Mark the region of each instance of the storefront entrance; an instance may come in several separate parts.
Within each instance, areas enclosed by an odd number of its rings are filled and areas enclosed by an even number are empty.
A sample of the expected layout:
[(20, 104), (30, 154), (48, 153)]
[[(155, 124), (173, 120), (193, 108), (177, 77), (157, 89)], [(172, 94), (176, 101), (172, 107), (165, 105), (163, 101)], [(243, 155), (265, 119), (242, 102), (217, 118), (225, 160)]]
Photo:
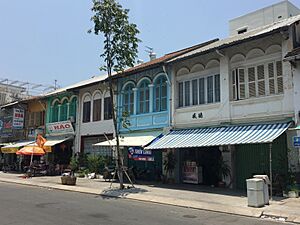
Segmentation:
[[(246, 190), (246, 179), (250, 178), (256, 174), (265, 174), (269, 176), (269, 171), (270, 169), (269, 164), (269, 152), (270, 144), (248, 144), (246, 145), (238, 145), (237, 144), (235, 154), (236, 188)], [(273, 183), (276, 183), (280, 177), (284, 178), (288, 171), (287, 145), (286, 135), (285, 133), (273, 141), (272, 146), (272, 163), (273, 179)]]
[(218, 168), (221, 155), (221, 152), (218, 147), (204, 147), (200, 148), (179, 149), (180, 155), (180, 159), (181, 183), (189, 183), (209, 185), (217, 185), (218, 181)]
[(133, 172), (136, 180), (149, 181), (160, 181), (162, 173), (162, 151), (149, 151), (152, 153), (146, 156), (144, 155), (136, 155), (136, 156), (130, 153), (130, 148), (126, 147), (125, 149), (124, 147), (124, 154), (127, 159), (125, 162), (127, 161), (128, 168), (129, 168), (134, 171)]

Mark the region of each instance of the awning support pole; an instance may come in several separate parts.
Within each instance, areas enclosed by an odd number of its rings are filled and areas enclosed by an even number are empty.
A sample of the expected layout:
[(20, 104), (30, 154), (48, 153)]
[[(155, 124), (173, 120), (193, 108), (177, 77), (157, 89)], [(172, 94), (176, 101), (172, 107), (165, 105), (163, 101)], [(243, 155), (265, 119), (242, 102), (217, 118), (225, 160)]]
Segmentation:
[(270, 178), (269, 176), (270, 182), (270, 199), (272, 200), (273, 193), (271, 192), (273, 192), (272, 187), (273, 189), (272, 173), (272, 143), (270, 143), (269, 146), (269, 170)]

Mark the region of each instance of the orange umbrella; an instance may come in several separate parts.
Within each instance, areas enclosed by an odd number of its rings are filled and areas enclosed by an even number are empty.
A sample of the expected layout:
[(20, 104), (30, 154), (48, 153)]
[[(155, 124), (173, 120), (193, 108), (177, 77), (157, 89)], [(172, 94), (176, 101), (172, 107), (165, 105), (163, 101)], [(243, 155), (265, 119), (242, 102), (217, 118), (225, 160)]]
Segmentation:
[(15, 153), (18, 155), (31, 155), (31, 156), (35, 155), (40, 156), (45, 154), (45, 152), (43, 148), (36, 146), (27, 146), (22, 148)]

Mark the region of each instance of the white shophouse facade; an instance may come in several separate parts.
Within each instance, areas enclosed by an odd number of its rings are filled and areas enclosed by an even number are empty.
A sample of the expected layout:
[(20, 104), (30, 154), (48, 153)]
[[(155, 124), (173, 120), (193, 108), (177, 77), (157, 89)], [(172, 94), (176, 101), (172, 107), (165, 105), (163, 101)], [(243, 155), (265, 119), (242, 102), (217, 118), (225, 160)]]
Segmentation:
[(107, 140), (105, 138), (112, 139), (114, 133), (113, 128), (113, 123), (111, 115), (111, 110), (109, 90), (107, 84), (103, 81), (108, 77), (104, 76), (94, 77), (71, 90), (76, 92), (78, 96), (78, 117), (76, 137), (76, 147), (75, 145), (76, 152), (91, 154), (111, 155), (111, 152), (110, 148), (100, 147), (94, 146), (94, 144)]
[[(300, 16), (289, 17), (300, 13), (298, 9), (287, 1), (265, 8), (264, 13), (260, 10), (236, 19), (231, 22), (230, 27), (232, 36), (195, 50), (171, 60), (167, 63), (172, 69), (172, 121), (171, 126), (173, 130), (182, 130), (183, 136), (186, 129), (195, 129), (234, 126), (283, 123), (290, 123), (292, 127), (299, 124), (299, 81), (299, 76), (288, 61), (284, 60), (285, 55), (293, 49), (294, 26), (299, 26)], [(182, 173), (187, 163), (201, 164), (204, 158), (208, 161), (216, 156), (206, 156), (204, 151), (209, 149), (214, 151), (219, 148), (224, 159), (230, 166), (233, 180), (226, 179), (227, 183), (240, 188), (245, 188), (245, 179), (255, 173), (268, 173), (267, 167), (268, 154), (249, 160), (253, 155), (268, 152), (267, 145), (234, 145), (209, 147), (195, 146), (191, 148), (178, 147), (175, 151), (179, 160), (176, 171), (178, 183), (184, 179)], [(298, 135), (296, 131), (288, 129), (273, 145), (276, 158), (281, 152), (281, 148), (285, 149), (282, 154), (289, 154), (281, 159), (286, 161), (281, 166), (288, 165), (291, 170), (300, 171), (299, 154), (299, 149), (293, 146), (293, 137)], [(253, 16), (262, 20), (269, 19), (269, 24), (252, 23), (251, 19)], [(168, 137), (161, 140), (162, 146), (170, 146), (170, 142), (164, 142)], [(172, 136), (179, 139), (178, 134), (170, 132), (169, 137), (170, 141)], [(160, 149), (159, 142), (153, 148), (150, 145), (149, 149)], [(248, 153), (250, 148), (255, 148), (252, 155)], [(251, 168), (250, 164), (257, 164), (257, 168)], [(268, 14), (270, 10), (277, 13)], [(200, 153), (199, 149), (205, 150)]]

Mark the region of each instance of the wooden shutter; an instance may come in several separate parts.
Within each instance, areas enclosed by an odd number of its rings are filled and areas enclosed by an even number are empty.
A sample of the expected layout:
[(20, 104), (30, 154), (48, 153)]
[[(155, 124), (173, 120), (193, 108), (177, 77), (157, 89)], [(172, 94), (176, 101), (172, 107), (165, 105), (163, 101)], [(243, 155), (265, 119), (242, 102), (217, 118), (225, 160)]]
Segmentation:
[(283, 93), (283, 76), (282, 63), (281, 61), (277, 61), (276, 64), (276, 68), (277, 84), (277, 93)]
[(237, 100), (236, 85), (236, 70), (232, 70), (232, 100)]
[(257, 65), (257, 70), (258, 86), (258, 95), (260, 96), (264, 96), (265, 94), (265, 80), (264, 65), (259, 65), (258, 67)]
[(269, 94), (275, 94), (275, 83), (274, 74), (275, 76), (274, 71), (274, 63), (272, 62), (273, 63), (268, 63), (268, 70), (269, 86)]
[(238, 76), (239, 92), (239, 99), (245, 99), (246, 95), (245, 97), (245, 70), (243, 68), (239, 68), (238, 71)]
[(249, 68), (248, 69), (248, 83), (249, 93), (249, 97), (256, 97), (256, 86), (255, 79), (256, 81), (255, 76), (255, 67), (251, 67)]

